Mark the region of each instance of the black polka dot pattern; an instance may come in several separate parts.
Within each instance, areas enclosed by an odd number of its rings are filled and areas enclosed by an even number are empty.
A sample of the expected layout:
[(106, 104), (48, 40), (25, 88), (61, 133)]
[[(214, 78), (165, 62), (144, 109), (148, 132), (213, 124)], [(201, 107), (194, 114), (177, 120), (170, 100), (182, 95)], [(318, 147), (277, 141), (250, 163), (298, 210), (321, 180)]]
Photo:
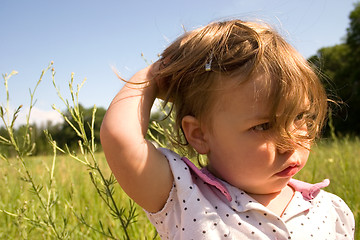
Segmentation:
[(191, 168), (178, 156), (167, 150), (163, 150), (169, 161), (174, 177), (174, 186), (170, 193), (168, 200), (163, 209), (157, 213), (147, 213), (150, 220), (154, 225), (162, 239), (212, 239), (212, 236), (219, 236), (214, 239), (353, 239), (355, 225), (351, 211), (343, 201), (336, 196), (321, 190), (313, 199), (305, 199), (299, 190), (296, 193), (281, 216), (276, 215), (257, 202), (244, 192), (225, 183), (226, 191), (231, 194), (232, 200), (229, 202), (221, 190), (204, 181), (202, 177), (195, 175)]

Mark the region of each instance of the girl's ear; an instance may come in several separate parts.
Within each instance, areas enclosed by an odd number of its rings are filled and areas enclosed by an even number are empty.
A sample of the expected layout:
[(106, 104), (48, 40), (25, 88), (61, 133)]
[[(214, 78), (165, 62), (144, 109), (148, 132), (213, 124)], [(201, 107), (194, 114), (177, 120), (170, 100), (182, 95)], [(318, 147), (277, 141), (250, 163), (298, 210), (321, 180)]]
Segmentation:
[(209, 152), (209, 148), (206, 139), (205, 140), (203, 129), (201, 128), (199, 120), (192, 116), (186, 115), (182, 120), (182, 128), (186, 138), (189, 144), (200, 154), (206, 154)]

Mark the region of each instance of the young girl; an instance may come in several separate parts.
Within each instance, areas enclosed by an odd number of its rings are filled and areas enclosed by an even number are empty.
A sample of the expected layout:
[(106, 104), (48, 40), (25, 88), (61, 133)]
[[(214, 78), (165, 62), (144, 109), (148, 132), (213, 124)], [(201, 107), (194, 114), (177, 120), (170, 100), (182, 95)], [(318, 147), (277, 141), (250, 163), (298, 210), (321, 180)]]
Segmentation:
[[(314, 185), (291, 179), (306, 163), (312, 143), (320, 131), (326, 114), (327, 100), (325, 92), (318, 78), (306, 61), (281, 36), (268, 26), (260, 23), (233, 20), (212, 23), (204, 27), (184, 34), (164, 51), (160, 60), (135, 74), (115, 97), (106, 114), (101, 129), (101, 140), (108, 163), (121, 186), (132, 199), (145, 209), (150, 220), (155, 226), (162, 239), (353, 239), (355, 225), (353, 215), (347, 205), (338, 197), (319, 189), (329, 185), (328, 179)], [(207, 166), (199, 170), (188, 159), (166, 149), (156, 149), (145, 137), (147, 131), (151, 106), (157, 97), (172, 103), (176, 116), (174, 135), (179, 145), (187, 145), (190, 153), (207, 155)]]

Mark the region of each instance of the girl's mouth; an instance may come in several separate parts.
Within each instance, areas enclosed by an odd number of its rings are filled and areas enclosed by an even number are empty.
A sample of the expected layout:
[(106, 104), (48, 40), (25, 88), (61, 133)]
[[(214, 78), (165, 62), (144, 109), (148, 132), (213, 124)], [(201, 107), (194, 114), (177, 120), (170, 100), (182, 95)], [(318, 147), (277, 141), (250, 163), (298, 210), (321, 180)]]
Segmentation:
[(291, 177), (295, 175), (300, 169), (299, 170), (299, 165), (292, 165), (277, 173), (275, 175), (279, 177)]

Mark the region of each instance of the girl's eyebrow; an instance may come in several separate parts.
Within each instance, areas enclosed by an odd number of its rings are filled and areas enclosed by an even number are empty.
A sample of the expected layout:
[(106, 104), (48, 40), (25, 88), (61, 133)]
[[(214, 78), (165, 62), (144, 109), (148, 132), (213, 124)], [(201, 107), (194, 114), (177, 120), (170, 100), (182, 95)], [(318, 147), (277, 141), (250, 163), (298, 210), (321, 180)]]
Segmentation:
[(250, 115), (244, 119), (246, 120), (244, 121), (254, 121), (258, 122), (265, 121), (269, 121), (270, 118), (269, 115), (266, 115), (261, 114), (257, 115)]

